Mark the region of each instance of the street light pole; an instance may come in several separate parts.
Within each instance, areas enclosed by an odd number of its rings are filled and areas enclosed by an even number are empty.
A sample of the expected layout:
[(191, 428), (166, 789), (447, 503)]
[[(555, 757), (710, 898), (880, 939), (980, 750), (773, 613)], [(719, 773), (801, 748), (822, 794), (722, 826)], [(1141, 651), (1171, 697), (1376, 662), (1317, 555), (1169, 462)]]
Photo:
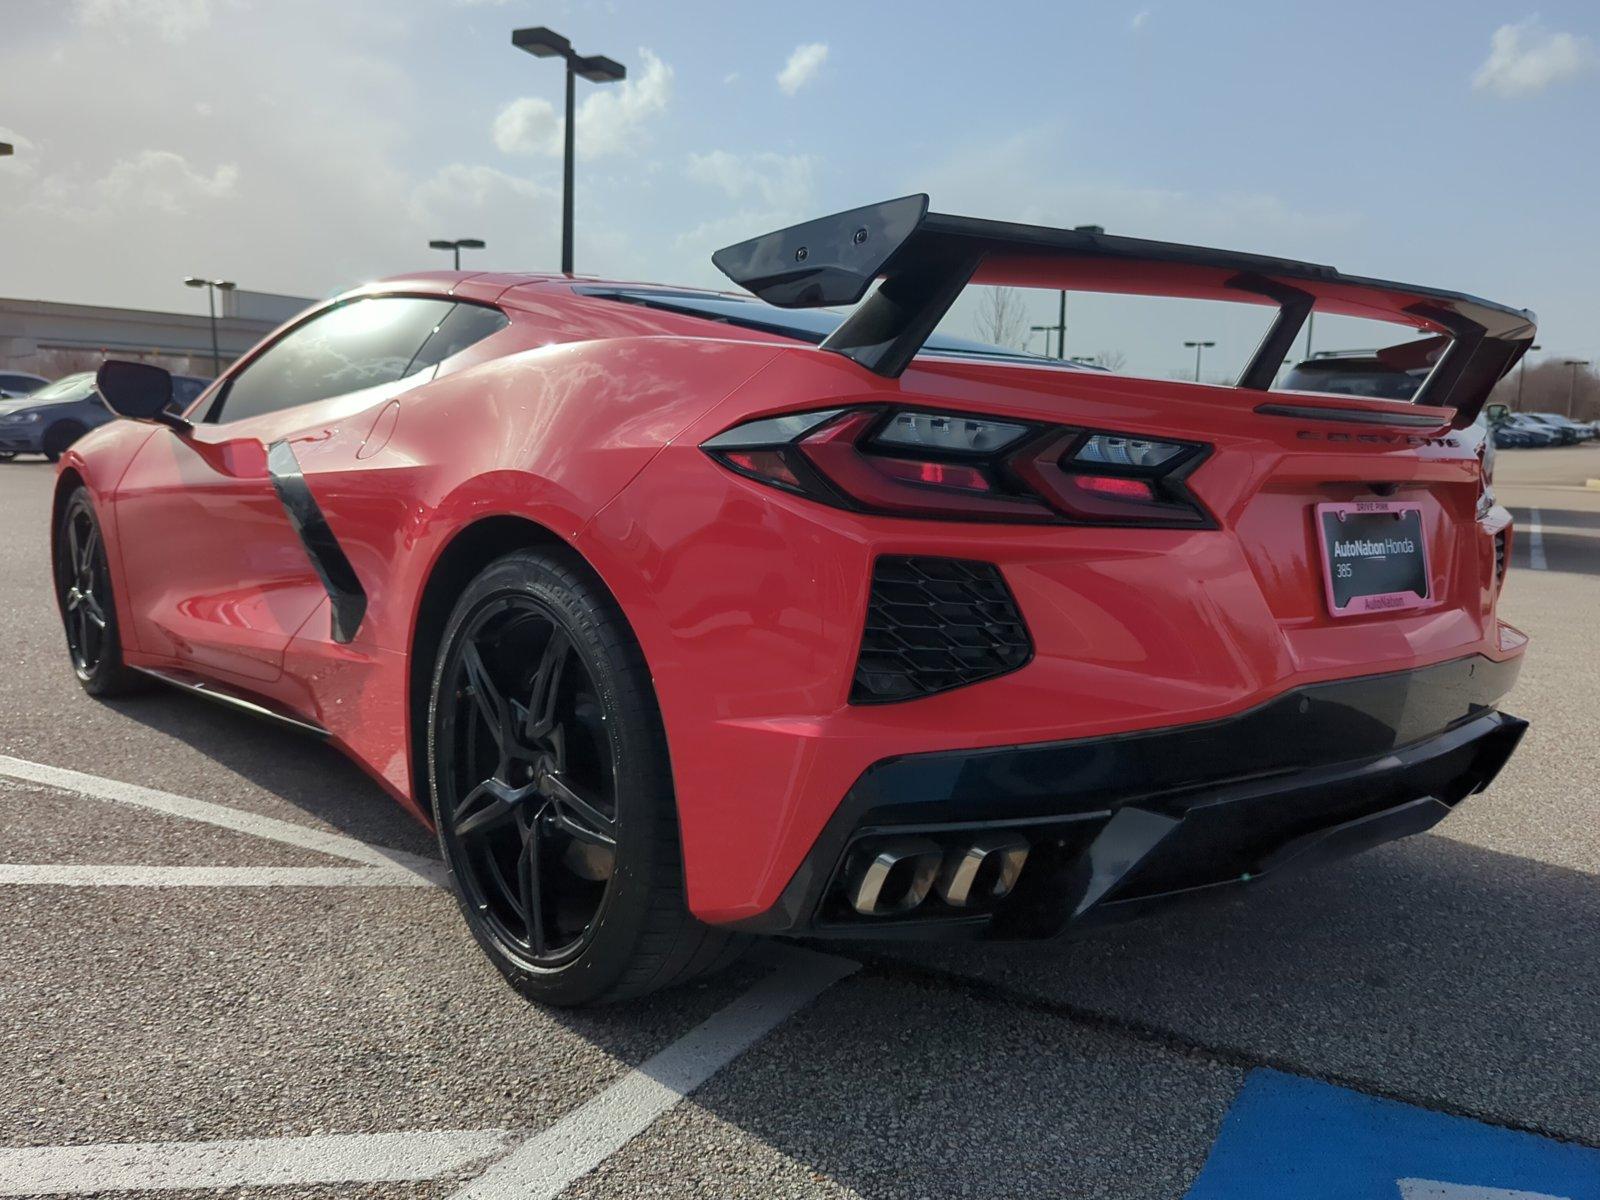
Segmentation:
[(1570, 367), (1569, 394), (1566, 409), (1566, 415), (1569, 420), (1573, 418), (1576, 381), (1577, 372), (1579, 367), (1586, 367), (1590, 364), (1588, 360), (1568, 359), (1564, 364)]
[(1196, 352), (1195, 381), (1199, 383), (1201, 374), (1201, 357), (1204, 349), (1216, 346), (1215, 341), (1184, 341), (1183, 346), (1190, 348), (1194, 348)]
[(537, 57), (562, 57), (565, 61), (565, 120), (562, 231), (562, 273), (573, 274), (575, 115), (575, 79), (578, 75), (594, 83), (616, 82), (625, 78), (626, 70), (623, 65), (605, 56), (581, 56), (574, 53), (569, 39), (545, 27), (534, 27), (512, 31), (512, 44)]
[(1541, 346), (1537, 344), (1531, 344), (1520, 360), (1518, 372), (1518, 381), (1515, 408), (1518, 412), (1522, 411), (1523, 391), (1524, 380), (1526, 368), (1527, 356), (1533, 352), (1541, 350)]
[(460, 271), (460, 250), (465, 249), (478, 249), (485, 248), (486, 244), (483, 240), (472, 238), (463, 238), (452, 240), (440, 239), (430, 240), (429, 247), (435, 249), (452, 251), (454, 256), (454, 267), (455, 271)]
[(215, 295), (217, 290), (232, 291), (237, 287), (236, 282), (217, 279), (207, 279), (191, 276), (184, 279), (185, 286), (197, 288), (202, 287), (207, 288), (214, 377), (221, 375)]

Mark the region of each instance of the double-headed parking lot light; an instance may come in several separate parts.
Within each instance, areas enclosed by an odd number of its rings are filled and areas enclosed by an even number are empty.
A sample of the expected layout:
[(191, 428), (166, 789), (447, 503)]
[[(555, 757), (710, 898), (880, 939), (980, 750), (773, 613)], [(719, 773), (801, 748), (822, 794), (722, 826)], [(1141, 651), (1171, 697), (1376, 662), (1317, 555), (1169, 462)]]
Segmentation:
[(512, 44), (537, 57), (562, 57), (566, 64), (562, 247), (562, 270), (564, 274), (573, 274), (573, 210), (575, 77), (580, 77), (595, 83), (617, 82), (625, 78), (625, 66), (603, 55), (581, 56), (574, 53), (570, 40), (545, 27), (534, 27), (512, 31)]
[(454, 240), (442, 239), (429, 240), (429, 248), (452, 251), (454, 255), (454, 269), (460, 271), (460, 250), (465, 249), (478, 249), (485, 248), (486, 244), (484, 240), (473, 238), (463, 238)]
[(1214, 347), (1217, 343), (1209, 341), (1184, 341), (1183, 345), (1188, 348), (1193, 348), (1196, 352), (1195, 381), (1199, 383), (1201, 372), (1201, 357), (1204, 349)]
[(217, 290), (232, 291), (238, 285), (233, 281), (188, 276), (184, 280), (185, 286), (196, 288), (207, 288), (213, 363), (213, 377), (220, 376), (220, 360), (215, 295)]

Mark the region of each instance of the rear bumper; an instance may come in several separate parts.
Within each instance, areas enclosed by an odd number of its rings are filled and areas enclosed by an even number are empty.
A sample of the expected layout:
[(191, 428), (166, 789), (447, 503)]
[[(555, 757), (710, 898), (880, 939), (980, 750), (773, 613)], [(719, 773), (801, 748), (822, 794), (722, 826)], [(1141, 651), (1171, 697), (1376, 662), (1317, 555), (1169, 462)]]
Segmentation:
[[(858, 937), (1048, 937), (1076, 927), (1134, 916), (1179, 897), (1277, 875), (1427, 829), (1492, 781), (1514, 750), (1527, 724), (1493, 707), (1513, 683), (1521, 661), (1471, 656), (1426, 668), (1302, 687), (1233, 718), (1142, 733), (965, 752), (908, 755), (877, 762), (858, 779), (774, 907), (737, 925), (753, 931)], [(981, 911), (949, 909), (935, 897), (903, 916), (861, 917), (843, 899), (843, 872), (855, 851), (887, 836), (918, 833), (956, 850), (981, 832), (1021, 833), (1032, 849), (1016, 888), (1007, 898)]]

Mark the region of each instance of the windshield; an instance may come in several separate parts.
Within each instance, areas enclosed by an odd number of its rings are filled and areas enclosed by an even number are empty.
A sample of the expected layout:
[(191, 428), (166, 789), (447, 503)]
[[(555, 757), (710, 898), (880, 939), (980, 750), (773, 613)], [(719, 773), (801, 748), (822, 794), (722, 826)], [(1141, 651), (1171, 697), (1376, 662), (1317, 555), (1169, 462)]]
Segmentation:
[(66, 376), (31, 393), (27, 398), (30, 402), (47, 402), (82, 399), (95, 391), (95, 374), (91, 372), (82, 372)]
[[(818, 345), (844, 321), (846, 314), (827, 309), (782, 309), (759, 301), (721, 293), (658, 289), (588, 289), (584, 293), (786, 336)], [(1081, 364), (1035, 355), (1027, 352), (935, 333), (924, 344), (920, 353), (1001, 359), (1030, 365), (1085, 369)]]

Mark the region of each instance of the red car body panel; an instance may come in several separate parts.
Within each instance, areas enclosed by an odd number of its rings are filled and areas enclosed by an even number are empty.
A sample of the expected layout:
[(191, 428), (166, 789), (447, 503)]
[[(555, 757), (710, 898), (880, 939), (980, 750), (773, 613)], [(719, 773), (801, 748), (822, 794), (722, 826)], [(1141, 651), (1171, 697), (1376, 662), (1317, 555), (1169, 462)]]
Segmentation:
[[(1478, 447), (1438, 408), (1439, 428), (1421, 434), (1354, 425), (1324, 427), (1255, 411), (1260, 395), (1195, 384), (924, 356), (896, 380), (785, 338), (584, 294), (581, 280), (438, 273), (373, 285), (370, 294), (449, 295), (500, 305), (511, 324), (429, 372), (386, 386), (178, 435), (125, 421), (94, 430), (65, 456), (62, 472), (89, 485), (109, 539), (118, 613), (130, 665), (214, 680), (319, 726), (420, 819), (429, 819), (413, 750), (412, 653), (423, 590), (447, 546), (479, 522), (502, 517), (533, 522), (582, 554), (622, 605), (650, 665), (671, 752), (690, 909), (708, 922), (737, 921), (770, 910), (853, 783), (871, 764), (895, 755), (1057, 741), (1199, 722), (1239, 713), (1299, 685), (1411, 668), (1479, 654), (1496, 662), (1521, 654), (1526, 639), (1496, 618), (1495, 536), (1509, 529), (1505, 509), (1483, 511)], [(702, 452), (700, 442), (744, 420), (784, 412), (890, 401), (1204, 442), (1213, 450), (1187, 481), (1216, 528), (1139, 529), (918, 520), (840, 511), (733, 474)], [(868, 707), (848, 704), (875, 557), (921, 553), (997, 563), (1033, 635), (1033, 660), (1013, 673), (914, 701)], [(1312, 508), (1371, 494), (1374, 485), (1423, 507), (1433, 602), (1410, 612), (1338, 619), (1327, 614)], [(309, 488), (368, 594), (367, 614), (349, 643), (333, 640), (328, 597), (263, 469), (264, 445), (290, 442)], [(1391, 411), (1393, 402), (1340, 399), (1337, 407)]]

